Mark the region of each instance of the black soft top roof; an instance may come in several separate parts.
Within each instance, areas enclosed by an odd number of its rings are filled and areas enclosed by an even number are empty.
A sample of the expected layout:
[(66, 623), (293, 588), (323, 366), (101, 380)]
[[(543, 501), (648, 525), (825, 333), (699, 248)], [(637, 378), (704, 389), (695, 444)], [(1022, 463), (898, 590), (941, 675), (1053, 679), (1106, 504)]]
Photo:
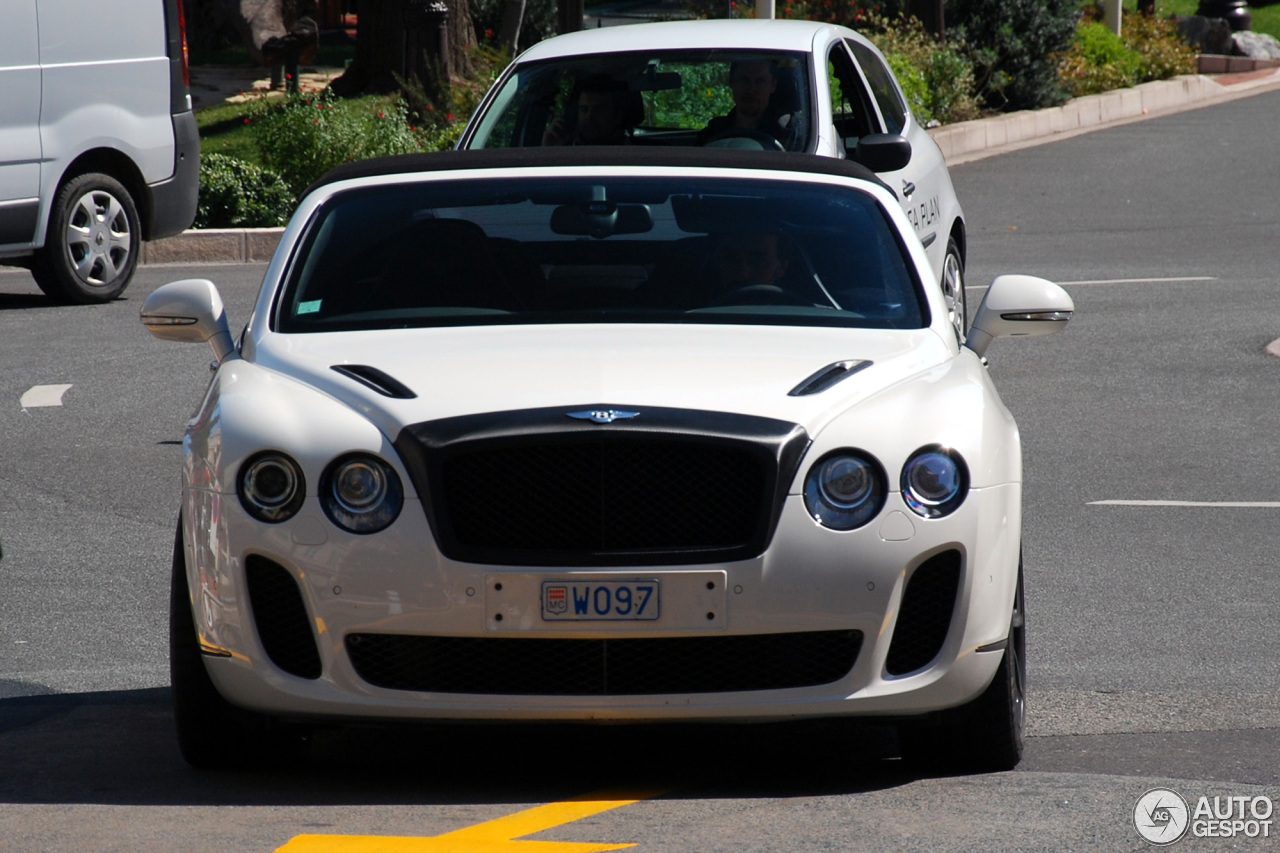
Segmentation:
[(619, 146), (571, 146), (447, 151), (367, 159), (345, 164), (331, 170), (305, 191), (303, 197), (322, 186), (345, 180), (407, 173), (498, 168), (592, 166), (622, 166), (720, 168), (834, 175), (872, 182), (891, 190), (876, 174), (861, 164), (847, 160), (803, 154), (700, 147), (623, 145)]

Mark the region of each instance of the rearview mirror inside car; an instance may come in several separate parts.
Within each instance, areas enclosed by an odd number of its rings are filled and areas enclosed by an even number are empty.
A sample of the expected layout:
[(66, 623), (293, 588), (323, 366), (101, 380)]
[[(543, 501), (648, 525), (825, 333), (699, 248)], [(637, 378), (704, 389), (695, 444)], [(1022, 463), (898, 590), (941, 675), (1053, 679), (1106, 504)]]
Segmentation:
[(654, 226), (652, 215), (648, 206), (643, 204), (621, 204), (606, 200), (592, 200), (557, 206), (553, 212), (550, 223), (553, 233), (564, 235), (603, 238), (619, 234), (633, 234), (649, 232)]

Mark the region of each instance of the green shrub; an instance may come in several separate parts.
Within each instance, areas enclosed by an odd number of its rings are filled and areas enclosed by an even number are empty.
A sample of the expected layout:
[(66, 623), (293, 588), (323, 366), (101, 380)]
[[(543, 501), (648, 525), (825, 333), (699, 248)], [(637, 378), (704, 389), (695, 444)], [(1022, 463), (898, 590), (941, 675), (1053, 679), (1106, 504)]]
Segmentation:
[(499, 49), (482, 44), (468, 51), (472, 74), (466, 80), (454, 81), (439, 73), (439, 69), (431, 70), (422, 78), (415, 76), (408, 80), (396, 75), (414, 130), (419, 132), (426, 150), (438, 150), (454, 147), (468, 119), (509, 61), (509, 57)]
[(1138, 83), (1165, 79), (1184, 74), (1194, 74), (1197, 70), (1197, 52), (1178, 34), (1177, 23), (1173, 19), (1152, 17), (1126, 13), (1122, 21), (1122, 31), (1125, 44), (1142, 57)]
[(293, 211), (295, 196), (279, 175), (236, 158), (214, 153), (201, 155), (199, 201), (193, 228), (271, 227), (284, 225)]
[(966, 54), (963, 43), (953, 38), (945, 44), (927, 32), (919, 20), (913, 17), (902, 16), (892, 21), (872, 15), (864, 31), (885, 56), (903, 89), (913, 113), (922, 125), (933, 121), (946, 124), (978, 118), (980, 110), (975, 87), (973, 64)]
[(338, 98), (327, 89), (317, 94), (290, 93), (286, 98), (269, 100), (250, 120), (250, 128), (264, 165), (279, 174), (297, 195), (327, 171), (341, 164), (372, 157), (434, 150), (442, 144), (440, 131), (419, 133), (409, 122), (408, 111), (403, 101), (386, 102), (379, 108), (369, 108), (369, 101), (346, 101)]
[[(860, 31), (874, 24), (875, 20), (895, 19), (902, 15), (904, 6), (903, 0), (883, 0), (879, 2), (868, 2), (864, 0), (786, 0), (778, 9), (779, 17), (798, 18), (836, 24)], [(746, 0), (748, 7), (752, 6), (751, 0)]]
[(1124, 16), (1119, 36), (1097, 20), (1097, 11), (1089, 11), (1081, 21), (1070, 48), (1059, 58), (1059, 74), (1064, 88), (1073, 96), (1094, 94), (1195, 72), (1195, 51), (1180, 38), (1173, 21), (1133, 14)]
[(1059, 80), (1056, 57), (1068, 48), (1075, 33), (1079, 15), (1078, 0), (947, 0), (945, 12), (949, 40), (954, 38), (969, 46), (969, 56), (974, 66), (978, 89), (987, 105), (996, 109), (1021, 110), (1057, 105), (1068, 98)]

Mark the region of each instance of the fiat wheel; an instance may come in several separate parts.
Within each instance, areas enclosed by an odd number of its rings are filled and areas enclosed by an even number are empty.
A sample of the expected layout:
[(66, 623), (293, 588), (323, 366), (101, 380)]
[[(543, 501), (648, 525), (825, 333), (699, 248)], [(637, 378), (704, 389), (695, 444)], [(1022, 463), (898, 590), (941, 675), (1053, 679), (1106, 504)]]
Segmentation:
[(950, 322), (955, 330), (959, 342), (963, 343), (966, 336), (968, 316), (963, 271), (963, 261), (957, 244), (954, 238), (949, 238), (943, 268), (941, 281)]

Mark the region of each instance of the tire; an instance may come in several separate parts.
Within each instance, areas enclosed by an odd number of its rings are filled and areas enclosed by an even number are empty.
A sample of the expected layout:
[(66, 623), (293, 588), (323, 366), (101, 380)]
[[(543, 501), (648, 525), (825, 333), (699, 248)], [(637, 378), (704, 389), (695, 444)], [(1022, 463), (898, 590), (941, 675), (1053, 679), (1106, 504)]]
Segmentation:
[(135, 202), (126, 188), (114, 178), (100, 173), (86, 173), (70, 179), (59, 189), (50, 215), (45, 244), (36, 254), (31, 268), (37, 283), (49, 297), (62, 302), (84, 304), (108, 302), (119, 297), (128, 286), (135, 271), (141, 249), (141, 225)]
[(964, 342), (966, 336), (968, 323), (967, 302), (964, 284), (964, 263), (956, 241), (953, 237), (948, 239), (946, 254), (944, 260), (941, 283), (948, 311), (949, 319), (960, 343)]
[(169, 641), (171, 690), (175, 725), (180, 752), (187, 763), (199, 769), (231, 769), (257, 766), (292, 757), (291, 748), (297, 740), (276, 727), (271, 718), (236, 707), (220, 695), (208, 673), (201, 653), (193, 615), (187, 578), (180, 520), (175, 538), (171, 584)]
[(1019, 763), (1023, 753), (1026, 699), (1025, 617), (1022, 567), (1020, 562), (1008, 639), (1002, 661), (991, 683), (981, 695), (969, 704), (941, 713), (934, 724), (904, 724), (899, 729), (900, 750), (903, 758), (920, 769), (967, 772), (993, 772), (1011, 770)]

